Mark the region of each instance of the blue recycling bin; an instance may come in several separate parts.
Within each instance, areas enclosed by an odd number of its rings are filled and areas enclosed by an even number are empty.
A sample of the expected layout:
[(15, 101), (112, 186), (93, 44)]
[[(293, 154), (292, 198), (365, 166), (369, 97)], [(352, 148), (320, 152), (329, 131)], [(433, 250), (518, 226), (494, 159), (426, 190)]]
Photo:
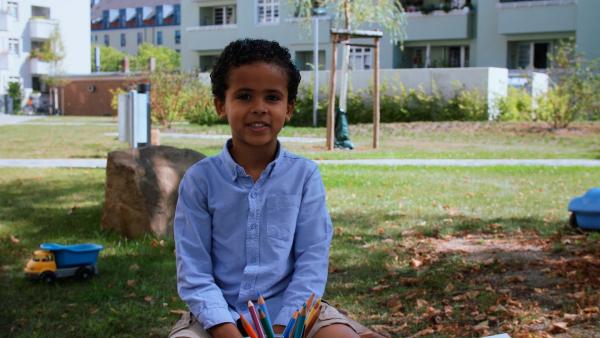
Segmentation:
[(568, 209), (572, 213), (570, 221), (571, 225), (580, 227), (581, 229), (592, 230), (600, 230), (600, 187), (590, 189), (583, 195), (572, 199), (569, 204)]

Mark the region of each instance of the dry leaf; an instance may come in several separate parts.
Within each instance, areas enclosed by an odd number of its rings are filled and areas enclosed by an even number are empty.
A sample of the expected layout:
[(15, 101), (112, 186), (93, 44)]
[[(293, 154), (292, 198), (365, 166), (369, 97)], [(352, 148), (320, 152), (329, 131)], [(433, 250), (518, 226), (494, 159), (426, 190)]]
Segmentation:
[(140, 270), (140, 268), (138, 264), (135, 263), (133, 264), (129, 267), (130, 272), (131, 271), (136, 271)]
[(423, 265), (423, 262), (421, 260), (413, 258), (412, 260), (411, 258), (411, 266), (414, 268), (418, 268)]
[(415, 335), (410, 336), (410, 338), (415, 338), (424, 336), (432, 334), (435, 332), (432, 328), (427, 328), (422, 330), (421, 330), (414, 334)]
[(12, 243), (16, 244), (20, 243), (20, 240), (13, 235), (10, 235), (10, 239)]
[(568, 331), (568, 324), (565, 322), (553, 322), (551, 325), (550, 332), (553, 333), (563, 333)]
[(388, 288), (391, 286), (389, 285), (378, 285), (376, 286), (372, 288), (371, 287), (371, 291), (377, 292)]
[(172, 314), (183, 315), (189, 312), (186, 310), (179, 309), (176, 309), (168, 311)]
[(427, 307), (429, 304), (426, 300), (422, 299), (417, 299), (416, 303), (418, 308)]
[(130, 287), (134, 287), (136, 284), (136, 280), (127, 280), (127, 286)]
[(477, 332), (481, 332), (484, 331), (489, 330), (489, 322), (490, 321), (486, 320), (484, 321), (483, 321), (474, 326), (473, 329), (474, 330)]
[(153, 298), (150, 296), (145, 296), (144, 299), (146, 302), (153, 302)]

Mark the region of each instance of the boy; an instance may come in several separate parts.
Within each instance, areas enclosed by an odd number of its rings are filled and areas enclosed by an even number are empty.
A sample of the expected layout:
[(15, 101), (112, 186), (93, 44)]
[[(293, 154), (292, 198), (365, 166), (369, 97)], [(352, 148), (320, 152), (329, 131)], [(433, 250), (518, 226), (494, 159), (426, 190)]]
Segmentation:
[[(188, 170), (181, 183), (174, 224), (177, 266), (178, 292), (190, 310), (174, 327), (169, 337), (242, 337), (245, 333), (239, 322), (240, 313), (249, 319), (247, 304), (262, 295), (265, 299), (276, 333), (281, 333), (295, 310), (300, 308), (312, 293), (322, 295), (326, 284), (329, 248), (332, 235), (331, 221), (326, 208), (324, 187), (315, 163), (287, 152), (277, 141), (278, 134), (293, 113), (300, 76), (286, 49), (271, 41), (246, 39), (232, 42), (224, 50), (210, 74), (215, 107), (220, 117), (227, 119), (232, 135), (219, 155), (198, 162)], [(317, 338), (354, 337), (372, 332), (343, 316), (334, 308), (324, 303), (318, 320), (308, 336)]]

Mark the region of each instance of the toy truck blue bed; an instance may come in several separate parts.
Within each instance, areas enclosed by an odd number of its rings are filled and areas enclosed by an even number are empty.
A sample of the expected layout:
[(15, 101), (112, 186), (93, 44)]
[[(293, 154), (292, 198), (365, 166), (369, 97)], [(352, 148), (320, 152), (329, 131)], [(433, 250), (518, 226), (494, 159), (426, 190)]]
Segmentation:
[(70, 245), (63, 245), (55, 243), (44, 243), (40, 245), (40, 249), (54, 251), (56, 263), (59, 268), (65, 268), (86, 265), (95, 265), (100, 250), (102, 250), (104, 246), (90, 243)]

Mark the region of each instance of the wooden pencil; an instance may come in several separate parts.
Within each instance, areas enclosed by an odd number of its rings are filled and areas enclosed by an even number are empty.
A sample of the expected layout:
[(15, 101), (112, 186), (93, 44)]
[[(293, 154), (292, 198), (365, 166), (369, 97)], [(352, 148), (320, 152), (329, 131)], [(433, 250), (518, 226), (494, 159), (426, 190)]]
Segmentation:
[(321, 308), (321, 304), (320, 302), (315, 304), (315, 306), (311, 312), (309, 316), (309, 319), (306, 321), (304, 333), (303, 337), (307, 337), (309, 333), (318, 319), (320, 312)]
[[(265, 301), (261, 294), (258, 299), (258, 308), (264, 312), (265, 316), (266, 324), (265, 324), (268, 328), (269, 329), (265, 328), (264, 331), (268, 338), (269, 333), (273, 333), (272, 334), (274, 338), (274, 333), (272, 327), (272, 322), (270, 318), (267, 306)], [(260, 310), (259, 312), (259, 318), (260, 316)], [(262, 323), (262, 317), (261, 319), (260, 317), (261, 321)]]
[(250, 338), (258, 338), (258, 336), (254, 329), (253, 329), (251, 325), (241, 313), (240, 315), (240, 320), (244, 329)]
[(311, 294), (306, 303), (307, 307), (307, 311), (310, 311), (311, 310), (311, 306), (315, 296), (315, 293), (311, 293)]
[(274, 335), (273, 329), (269, 320), (266, 314), (262, 308), (258, 306), (258, 314), (264, 331), (267, 338), (275, 338), (275, 333)]
[(295, 323), (299, 313), (297, 312), (299, 311), (295, 311), (289, 321), (283, 333), (282, 338), (289, 338), (291, 332), (292, 334), (294, 327), (294, 325)]
[(262, 330), (262, 326), (261, 326), (259, 318), (254, 305), (251, 301), (248, 301), (248, 308), (255, 326), (257, 335), (258, 335), (258, 338), (265, 338), (264, 332)]
[(302, 338), (303, 336), (304, 328), (304, 324), (306, 317), (306, 304), (304, 304), (299, 316), (298, 317), (295, 327), (294, 336), (292, 337), (297, 338)]

